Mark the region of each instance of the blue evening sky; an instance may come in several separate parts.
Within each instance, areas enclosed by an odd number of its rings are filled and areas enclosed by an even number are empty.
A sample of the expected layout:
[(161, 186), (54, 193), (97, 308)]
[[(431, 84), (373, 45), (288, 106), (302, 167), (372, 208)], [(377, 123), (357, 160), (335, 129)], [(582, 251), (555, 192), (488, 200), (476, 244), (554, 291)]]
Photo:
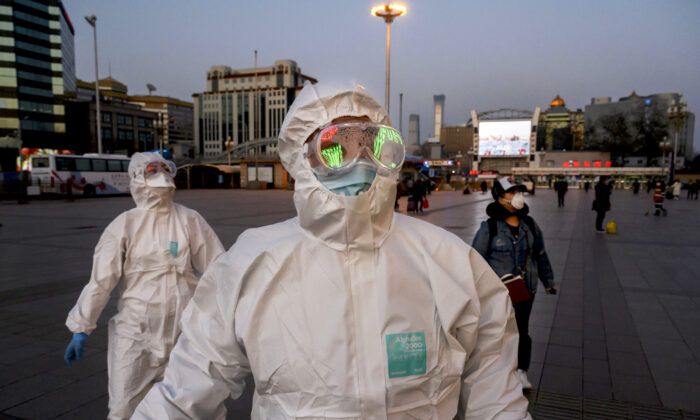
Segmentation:
[[(502, 108), (546, 109), (554, 96), (560, 93), (569, 109), (583, 108), (594, 96), (610, 96), (615, 100), (635, 90), (639, 95), (682, 91), (693, 113), (700, 111), (700, 2), (695, 0), (604, 0), (574, 1), (534, 0), (407, 0), (408, 14), (392, 23), (391, 112), (395, 127), (399, 125), (399, 92), (404, 92), (404, 133), (411, 113), (420, 113), (421, 141), (432, 134), (432, 95), (446, 94), (445, 124), (465, 124), (471, 108), (479, 111)], [(305, 73), (322, 81), (356, 81), (364, 85), (383, 104), (384, 96), (386, 25), (368, 12), (377, 2), (365, 0), (278, 0), (240, 1), (208, 0), (197, 1), (171, 0), (63, 0), (74, 26), (77, 76), (85, 81), (94, 81), (93, 32), (82, 16), (97, 14), (100, 77), (111, 76), (127, 84), (130, 94), (147, 93), (146, 83), (157, 85), (157, 93), (192, 101), (191, 94), (205, 90), (206, 72), (212, 65), (223, 64), (236, 68), (253, 67), (254, 49), (258, 49), (260, 66), (270, 65), (277, 59), (294, 59)], [(700, 120), (695, 128), (695, 152), (700, 152)]]

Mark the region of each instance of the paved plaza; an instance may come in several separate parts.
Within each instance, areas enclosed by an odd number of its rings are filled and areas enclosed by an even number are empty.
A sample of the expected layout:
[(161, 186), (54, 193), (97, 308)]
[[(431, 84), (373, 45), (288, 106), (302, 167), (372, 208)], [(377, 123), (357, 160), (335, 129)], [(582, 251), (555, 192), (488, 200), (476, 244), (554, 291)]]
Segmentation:
[[(700, 418), (700, 207), (700, 201), (667, 201), (668, 217), (645, 216), (652, 195), (614, 190), (610, 215), (618, 224), (617, 236), (594, 232), (593, 192), (568, 191), (565, 208), (558, 208), (553, 190), (539, 190), (527, 199), (532, 214), (542, 229), (561, 294), (549, 297), (540, 286), (530, 323), (534, 354), (529, 375), (535, 389), (527, 394), (536, 419), (617, 418)], [(87, 342), (84, 358), (68, 368), (62, 358), (71, 335), (64, 325), (65, 319), (90, 274), (93, 250), (102, 231), (115, 216), (134, 205), (129, 196), (70, 201), (35, 201), (25, 205), (0, 201), (0, 323), (0, 418), (103, 418), (107, 415), (106, 322), (115, 312), (114, 296)], [(296, 216), (289, 191), (200, 190), (176, 192), (176, 201), (199, 211), (210, 223), (227, 249), (243, 230)], [(443, 227), (470, 243), (484, 216), (491, 195), (438, 192), (429, 196), (430, 208), (417, 217)], [(247, 418), (249, 394), (238, 402), (229, 402), (229, 418)], [(405, 198), (401, 200), (401, 210), (405, 210)]]

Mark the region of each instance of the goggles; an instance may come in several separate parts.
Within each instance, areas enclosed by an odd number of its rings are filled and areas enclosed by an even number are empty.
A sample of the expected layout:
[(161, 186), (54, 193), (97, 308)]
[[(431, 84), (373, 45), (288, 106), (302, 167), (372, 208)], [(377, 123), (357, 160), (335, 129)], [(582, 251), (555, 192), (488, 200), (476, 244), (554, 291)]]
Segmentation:
[(379, 173), (387, 174), (399, 172), (405, 157), (405, 148), (404, 141), (399, 131), (389, 126), (365, 121), (351, 121), (325, 125), (306, 145), (306, 156), (313, 171), (318, 174), (342, 171), (355, 165), (359, 159), (363, 158), (370, 161), (376, 165)]
[(149, 178), (158, 174), (162, 172), (171, 177), (175, 177), (176, 169), (173, 163), (169, 161), (164, 162), (162, 161), (154, 161), (147, 164), (144, 174), (145, 178)]

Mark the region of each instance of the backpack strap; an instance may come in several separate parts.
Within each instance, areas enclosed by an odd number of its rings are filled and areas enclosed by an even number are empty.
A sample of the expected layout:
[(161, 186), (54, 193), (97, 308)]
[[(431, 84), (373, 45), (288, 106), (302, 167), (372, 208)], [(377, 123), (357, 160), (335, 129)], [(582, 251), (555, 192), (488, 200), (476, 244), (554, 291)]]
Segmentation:
[[(527, 226), (532, 233), (533, 235), (533, 243), (537, 244), (537, 232), (535, 223), (533, 218), (528, 215), (522, 216), (522, 220)], [(539, 251), (538, 249), (536, 253), (535, 251), (535, 256)], [(533, 252), (535, 249), (535, 247), (533, 247)]]
[(494, 237), (496, 236), (497, 232), (497, 220), (493, 218), (490, 218), (486, 220), (489, 228), (489, 235), (488, 246), (486, 256), (488, 257), (490, 254), (492, 250), (492, 246), (491, 244)]

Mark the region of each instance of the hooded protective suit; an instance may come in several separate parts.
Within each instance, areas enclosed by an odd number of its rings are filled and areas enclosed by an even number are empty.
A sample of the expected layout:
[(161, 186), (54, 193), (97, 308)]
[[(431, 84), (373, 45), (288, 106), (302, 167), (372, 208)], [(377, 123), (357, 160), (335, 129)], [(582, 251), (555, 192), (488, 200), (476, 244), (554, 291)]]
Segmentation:
[(198, 277), (224, 250), (218, 238), (206, 221), (195, 211), (172, 202), (175, 187), (151, 187), (144, 175), (145, 166), (150, 162), (158, 161), (167, 162), (157, 153), (135, 153), (129, 165), (130, 191), (137, 207), (120, 214), (105, 230), (95, 250), (91, 277), (68, 316), (66, 326), (73, 332), (91, 333), (115, 286), (119, 286), (118, 312), (109, 322), (108, 359), (110, 418), (129, 418), (140, 400), (155, 382), (161, 380), (170, 352), (180, 333), (178, 322), (198, 283)]
[(284, 222), (243, 232), (234, 246), (208, 269), (182, 319), (183, 332), (173, 351), (163, 382), (155, 385), (136, 410), (134, 418), (222, 418), (225, 414), (223, 399), (241, 395), (246, 377), (252, 374), (255, 384), (252, 419), (315, 418), (351, 419), (452, 418), (459, 411), (469, 419), (526, 418), (527, 404), (515, 373), (518, 336), (507, 291), (482, 257), (457, 237), (440, 228), (394, 212), (396, 178), (377, 175), (369, 191), (353, 196), (333, 195), (315, 177), (303, 152), (304, 141), (319, 127), (341, 116), (366, 116), (376, 123), (390, 123), (384, 108), (360, 88), (344, 89), (307, 84), (294, 102), (280, 130), (279, 149), (283, 164), (295, 180), (294, 202), (299, 216)]

